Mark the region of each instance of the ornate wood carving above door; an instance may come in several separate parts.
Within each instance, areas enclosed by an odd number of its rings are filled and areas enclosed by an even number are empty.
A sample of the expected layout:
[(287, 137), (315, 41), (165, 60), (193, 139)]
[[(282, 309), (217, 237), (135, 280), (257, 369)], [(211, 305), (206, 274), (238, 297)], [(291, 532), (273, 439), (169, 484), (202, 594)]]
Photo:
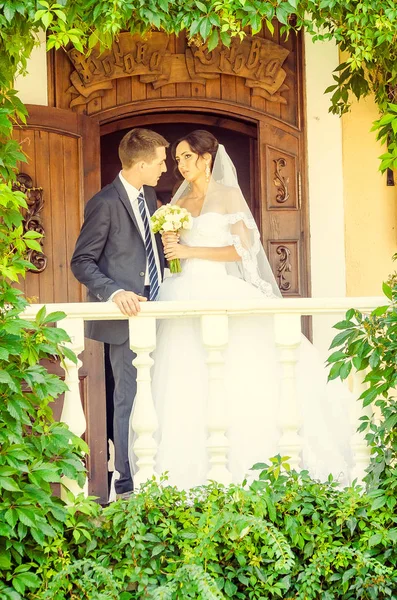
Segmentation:
[(171, 83), (197, 83), (205, 85), (208, 80), (219, 79), (221, 73), (243, 78), (252, 95), (258, 95), (272, 102), (287, 104), (287, 99), (281, 93), (289, 88), (285, 83), (286, 73), (282, 66), (290, 52), (288, 49), (270, 40), (247, 35), (242, 41), (236, 38), (232, 42), (230, 48), (221, 45), (209, 53), (205, 46), (200, 47), (192, 46), (186, 48), (184, 53), (174, 53), (169, 49), (170, 37), (164, 33), (154, 32), (144, 40), (139, 36), (122, 33), (109, 50), (102, 53), (96, 47), (88, 57), (73, 49), (67, 53), (75, 69), (70, 76), (72, 86), (68, 91), (74, 95), (69, 107), (85, 104), (90, 100), (101, 95), (102, 90), (113, 89), (113, 80), (128, 76), (138, 76), (141, 83), (151, 84), (155, 90)]
[(160, 32), (153, 32), (144, 39), (128, 33), (122, 33), (110, 49), (100, 54), (95, 48), (88, 59), (75, 50), (49, 52), (49, 105), (91, 115), (98, 115), (99, 122), (115, 119), (114, 112), (117, 107), (129, 109), (119, 113), (116, 119), (144, 108), (144, 112), (157, 112), (159, 101), (164, 110), (175, 109), (175, 102), (187, 101), (183, 104), (190, 113), (193, 105), (213, 112), (215, 102), (235, 106), (234, 114), (244, 116), (238, 106), (255, 112), (254, 119), (260, 114), (269, 116), (300, 130), (302, 122), (301, 45), (301, 36), (291, 34), (287, 40), (279, 33), (279, 27), (276, 22), (274, 36), (266, 29), (254, 36), (247, 35), (242, 41), (235, 39), (230, 48), (220, 46), (210, 53), (202, 46), (189, 45), (184, 34), (167, 36)]

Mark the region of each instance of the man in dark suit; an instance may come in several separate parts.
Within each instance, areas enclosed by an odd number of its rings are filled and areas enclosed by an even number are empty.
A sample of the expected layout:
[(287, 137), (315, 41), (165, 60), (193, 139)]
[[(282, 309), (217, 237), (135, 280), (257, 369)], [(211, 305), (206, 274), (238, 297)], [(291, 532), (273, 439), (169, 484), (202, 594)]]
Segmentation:
[[(114, 301), (126, 317), (136, 315), (140, 309), (140, 301), (156, 300), (164, 269), (164, 256), (160, 237), (151, 232), (149, 219), (156, 209), (156, 195), (153, 188), (166, 168), (165, 162), (168, 143), (161, 135), (149, 130), (136, 128), (128, 132), (120, 142), (119, 153), (122, 169), (114, 181), (99, 192), (86, 204), (84, 221), (71, 262), (72, 271), (76, 278), (88, 288), (88, 301)], [(133, 486), (128, 457), (129, 420), (136, 391), (136, 369), (131, 363), (135, 356), (129, 346), (128, 321), (92, 321), (86, 323), (86, 337), (110, 344), (109, 354), (115, 382), (114, 401), (114, 428), (115, 466), (120, 475), (115, 485), (117, 496), (128, 497), (133, 490)]]

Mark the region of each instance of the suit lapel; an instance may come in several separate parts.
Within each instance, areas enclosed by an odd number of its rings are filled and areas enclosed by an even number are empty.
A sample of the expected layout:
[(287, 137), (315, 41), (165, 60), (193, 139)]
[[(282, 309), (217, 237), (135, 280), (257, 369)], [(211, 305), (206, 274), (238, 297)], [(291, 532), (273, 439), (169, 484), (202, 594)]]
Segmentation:
[[(113, 182), (113, 183), (118, 193), (120, 200), (125, 207), (137, 230), (138, 233), (144, 244), (144, 241), (127, 193), (118, 175)], [(156, 197), (153, 189), (144, 185), (144, 192), (150, 215), (154, 213), (157, 208), (156, 201)], [(162, 272), (164, 268), (164, 259), (163, 248), (160, 235), (156, 234), (155, 236), (161, 268)]]
[(127, 193), (118, 175), (113, 182), (113, 186), (114, 185), (118, 193), (119, 197), (121, 201), (125, 207), (135, 226), (140, 237), (144, 241), (139, 227), (133, 210)]

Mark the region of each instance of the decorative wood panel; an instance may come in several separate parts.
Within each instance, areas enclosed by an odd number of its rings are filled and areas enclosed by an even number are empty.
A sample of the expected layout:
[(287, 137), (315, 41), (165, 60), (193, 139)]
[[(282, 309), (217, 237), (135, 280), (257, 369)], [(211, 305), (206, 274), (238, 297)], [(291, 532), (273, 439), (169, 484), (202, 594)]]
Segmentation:
[(35, 267), (27, 270), (36, 272), (42, 272), (47, 266), (47, 257), (43, 251), (43, 243), (45, 232), (43, 225), (41, 213), (44, 205), (43, 196), (43, 187), (34, 187), (31, 177), (25, 173), (19, 171), (16, 181), (13, 186), (13, 190), (20, 191), (26, 195), (27, 208), (22, 211), (24, 216), (23, 223), (23, 229), (24, 233), (32, 231), (43, 236), (37, 240), (41, 247), (41, 251), (33, 250), (29, 250), (26, 257), (28, 261)]
[(283, 240), (269, 240), (268, 245), (268, 253), (269, 259), (273, 267), (276, 280), (281, 291), (285, 295), (287, 294), (296, 296), (300, 295), (300, 287), (299, 283), (301, 278), (300, 269), (299, 243), (297, 240), (293, 241)]
[[(41, 225), (44, 232), (43, 251), (47, 259), (46, 268), (41, 272), (29, 272), (20, 287), (32, 302), (46, 303), (61, 302), (79, 302), (85, 300), (85, 291), (73, 276), (69, 266), (75, 243), (82, 223), (84, 204), (100, 187), (99, 126), (87, 117), (59, 109), (30, 105), (28, 109), (29, 115), (27, 125), (21, 129), (15, 129), (15, 134), (28, 158), (28, 163), (18, 166), (27, 176), (25, 180), (29, 187), (39, 188), (42, 198), (40, 214)], [(80, 372), (82, 395), (87, 418), (86, 438), (92, 453), (88, 459), (90, 493), (99, 496), (102, 501), (106, 501), (107, 488), (106, 430), (103, 361), (103, 349), (101, 344), (86, 340), (86, 349), (82, 355), (83, 365)], [(54, 408), (54, 414), (60, 415), (63, 399), (59, 398)], [(63, 374), (58, 365), (49, 362), (52, 371)]]
[(101, 54), (96, 48), (88, 58), (73, 49), (67, 54), (63, 52), (53, 53), (50, 66), (50, 103), (61, 108), (68, 108), (91, 115), (99, 113), (111, 107), (157, 99), (190, 98), (200, 98), (207, 101), (220, 100), (241, 104), (275, 117), (295, 126), (300, 126), (301, 101), (297, 93), (301, 47), (299, 36), (291, 34), (287, 40), (280, 38), (278, 25), (276, 23), (273, 37), (267, 30), (254, 36), (247, 35), (241, 42), (238, 38), (233, 39), (229, 49), (221, 45), (210, 53), (202, 46), (188, 45), (184, 36), (168, 36), (162, 32), (152, 32), (144, 39), (126, 32), (121, 33), (110, 49)]
[(300, 194), (298, 182), (299, 174), (298, 176), (297, 156), (280, 150), (270, 145), (266, 145), (266, 160), (267, 170), (266, 168), (267, 178), (266, 185), (268, 192), (267, 201), (269, 210), (274, 209), (278, 210), (281, 209), (290, 210), (299, 208), (299, 202)]
[(259, 163), (262, 174), (261, 181), (261, 228), (264, 244), (267, 248), (272, 268), (283, 294), (287, 296), (309, 296), (307, 245), (305, 233), (308, 229), (308, 204), (302, 196), (302, 141), (300, 132), (288, 132), (269, 122), (262, 121), (259, 127)]

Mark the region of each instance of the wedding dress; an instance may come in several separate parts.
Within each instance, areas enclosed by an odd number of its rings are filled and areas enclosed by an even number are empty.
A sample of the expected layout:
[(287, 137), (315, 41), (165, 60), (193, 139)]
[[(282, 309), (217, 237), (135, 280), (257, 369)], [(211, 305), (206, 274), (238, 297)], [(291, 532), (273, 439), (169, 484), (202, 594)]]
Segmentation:
[[(208, 377), (205, 350), (202, 343), (199, 317), (158, 320), (157, 342), (152, 373), (152, 392), (158, 418), (156, 469), (158, 474), (168, 471), (170, 483), (185, 489), (205, 483), (209, 467), (207, 448), (207, 411)], [(229, 449), (228, 466), (234, 482), (242, 482), (255, 463), (268, 461), (279, 452), (280, 367), (275, 346), (272, 315), (229, 316), (229, 340), (225, 355), (225, 377)], [(241, 263), (225, 263), (212, 260), (190, 259), (182, 261), (182, 272), (165, 279), (160, 288), (158, 301), (262, 301), (280, 295), (259, 240), (259, 233), (246, 204), (238, 205), (229, 198), (225, 203), (225, 190), (219, 176), (212, 189), (212, 201), (204, 205), (200, 216), (193, 218), (193, 228), (181, 231), (181, 243), (196, 247), (218, 247), (234, 245), (241, 257)], [(312, 476), (325, 480), (330, 473), (344, 484), (348, 483), (351, 464), (347, 391), (344, 385), (334, 382), (327, 384), (327, 373), (317, 351), (302, 334), (296, 369), (297, 401), (302, 425), (299, 433), (302, 438), (302, 467), (308, 469)], [(222, 158), (222, 172), (225, 173), (225, 154)], [(137, 468), (132, 454), (132, 471)]]

